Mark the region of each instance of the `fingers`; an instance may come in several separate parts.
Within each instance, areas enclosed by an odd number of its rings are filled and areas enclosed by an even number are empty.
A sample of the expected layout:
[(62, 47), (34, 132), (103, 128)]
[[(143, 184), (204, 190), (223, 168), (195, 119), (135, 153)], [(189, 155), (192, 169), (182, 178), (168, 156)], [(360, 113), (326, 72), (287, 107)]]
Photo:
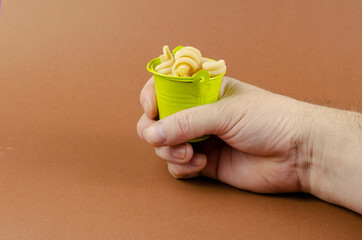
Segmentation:
[(186, 142), (188, 140), (205, 135), (212, 134), (223, 134), (223, 131), (227, 131), (228, 122), (232, 119), (227, 116), (227, 106), (223, 106), (218, 102), (200, 106), (181, 111), (167, 117), (151, 124), (148, 128), (144, 130), (144, 137), (147, 142), (155, 146), (171, 146)]
[(158, 156), (163, 159), (172, 162), (182, 164), (186, 163), (191, 160), (191, 159), (193, 155), (193, 150), (192, 146), (188, 143), (184, 143), (177, 145), (173, 146), (155, 147), (155, 151)]
[[(156, 147), (155, 150), (156, 154), (161, 158), (167, 161), (169, 170), (172, 176), (176, 178), (189, 178), (199, 176), (199, 172), (206, 166), (206, 155), (199, 153), (194, 153), (191, 144), (187, 143), (182, 143), (182, 144), (171, 146)], [(143, 114), (137, 125), (137, 131), (140, 138), (145, 139), (144, 134), (145, 129), (149, 126), (155, 123), (156, 121), (151, 119), (145, 114)]]
[(187, 143), (171, 146), (155, 147), (155, 151), (158, 156), (163, 159), (167, 161), (168, 168), (171, 175), (176, 178), (190, 178), (199, 176), (201, 171), (205, 168), (207, 162), (205, 154), (198, 153), (194, 153), (191, 144)]
[(171, 175), (176, 178), (189, 178), (196, 177), (200, 175), (200, 171), (206, 166), (207, 162), (206, 156), (204, 154), (198, 153), (194, 153), (192, 159), (188, 162), (184, 164), (180, 164), (172, 162), (171, 161), (167, 162), (168, 165), (168, 169)]
[(155, 87), (154, 79), (152, 76), (146, 83), (141, 92), (140, 97), (140, 102), (144, 110), (144, 111), (149, 118), (154, 119), (157, 115), (158, 114), (157, 109), (157, 104), (156, 100)]

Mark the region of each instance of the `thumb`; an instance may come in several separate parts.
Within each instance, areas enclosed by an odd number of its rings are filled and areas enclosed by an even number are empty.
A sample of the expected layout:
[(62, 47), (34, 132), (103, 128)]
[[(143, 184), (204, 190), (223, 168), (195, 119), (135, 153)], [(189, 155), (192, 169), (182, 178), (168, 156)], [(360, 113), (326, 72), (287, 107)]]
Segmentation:
[(219, 101), (211, 104), (203, 105), (184, 110), (171, 115), (154, 123), (144, 130), (144, 135), (147, 142), (155, 146), (169, 146), (179, 144), (195, 138), (210, 134), (223, 134), (223, 129), (226, 129), (228, 117)]

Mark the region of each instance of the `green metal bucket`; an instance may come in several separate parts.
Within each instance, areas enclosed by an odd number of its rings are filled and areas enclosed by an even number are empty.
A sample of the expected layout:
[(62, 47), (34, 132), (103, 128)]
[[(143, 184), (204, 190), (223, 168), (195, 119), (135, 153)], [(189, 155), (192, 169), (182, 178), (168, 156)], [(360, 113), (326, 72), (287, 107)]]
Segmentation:
[[(147, 68), (154, 76), (159, 117), (161, 119), (182, 110), (201, 105), (212, 103), (217, 101), (219, 97), (220, 88), (223, 76), (225, 72), (215, 77), (211, 78), (209, 72), (202, 70), (198, 71), (193, 77), (177, 77), (161, 74), (154, 70), (155, 67), (160, 64), (160, 58), (155, 58), (148, 63)], [(188, 142), (198, 142), (206, 139), (210, 136), (204, 136), (191, 140)], [(183, 47), (181, 45), (173, 50), (173, 55)]]

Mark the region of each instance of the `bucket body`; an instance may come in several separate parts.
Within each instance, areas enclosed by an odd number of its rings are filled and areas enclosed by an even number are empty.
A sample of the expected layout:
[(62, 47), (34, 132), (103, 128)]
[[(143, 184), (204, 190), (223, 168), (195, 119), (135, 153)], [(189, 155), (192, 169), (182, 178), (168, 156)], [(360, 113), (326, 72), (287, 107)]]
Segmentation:
[[(212, 103), (217, 101), (219, 97), (220, 87), (224, 73), (215, 77), (211, 78), (209, 72), (201, 70), (196, 73), (191, 77), (177, 77), (161, 74), (155, 71), (154, 69), (160, 62), (159, 58), (155, 58), (148, 63), (147, 68), (154, 76), (156, 94), (159, 117), (161, 119), (182, 110), (200, 105)], [(188, 142), (195, 142), (204, 140), (209, 136), (204, 136), (191, 140)], [(177, 47), (173, 52), (173, 54), (181, 48)]]

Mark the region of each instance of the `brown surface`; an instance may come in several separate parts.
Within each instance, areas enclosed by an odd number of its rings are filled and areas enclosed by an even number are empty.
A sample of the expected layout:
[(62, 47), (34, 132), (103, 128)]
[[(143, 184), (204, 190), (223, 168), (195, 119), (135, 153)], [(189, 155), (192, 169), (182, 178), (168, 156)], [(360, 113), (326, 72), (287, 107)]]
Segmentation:
[(249, 193), (209, 180), (202, 179), (179, 181), (169, 176), (164, 162), (156, 157), (151, 147), (137, 138), (136, 124), (141, 112), (138, 100), (141, 88), (150, 75), (145, 68), (147, 61), (160, 54), (162, 46), (192, 45), (199, 48), (206, 56), (225, 59), (228, 66), (228, 75), (275, 92), (316, 103), (361, 110), (362, 46), (362, 1), (256, 1), (227, 3), (202, 1), (193, 7), (188, 0), (178, 6), (167, 1), (138, 1), (64, 0), (52, 1), (4, 0), (0, 22), (0, 239), (236, 239), (362, 239), (362, 221), (360, 216), (348, 210), (326, 203), (308, 195), (292, 194), (271, 196)]

